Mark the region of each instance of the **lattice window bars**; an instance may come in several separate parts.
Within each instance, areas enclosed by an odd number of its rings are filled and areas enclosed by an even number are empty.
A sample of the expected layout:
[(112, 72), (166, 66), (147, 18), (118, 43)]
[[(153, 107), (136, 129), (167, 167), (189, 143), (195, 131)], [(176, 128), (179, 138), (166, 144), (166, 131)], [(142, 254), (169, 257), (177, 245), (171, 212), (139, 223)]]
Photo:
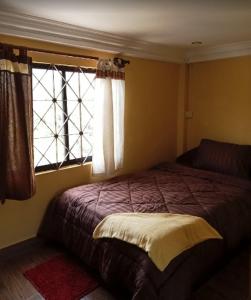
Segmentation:
[(33, 106), (34, 140), (34, 153), (35, 167), (36, 171), (52, 169), (57, 169), (63, 166), (75, 163), (82, 163), (91, 160), (92, 150), (93, 116), (94, 96), (95, 70), (78, 67), (73, 67), (50, 64), (33, 64), (33, 70), (32, 74), (33, 82)]

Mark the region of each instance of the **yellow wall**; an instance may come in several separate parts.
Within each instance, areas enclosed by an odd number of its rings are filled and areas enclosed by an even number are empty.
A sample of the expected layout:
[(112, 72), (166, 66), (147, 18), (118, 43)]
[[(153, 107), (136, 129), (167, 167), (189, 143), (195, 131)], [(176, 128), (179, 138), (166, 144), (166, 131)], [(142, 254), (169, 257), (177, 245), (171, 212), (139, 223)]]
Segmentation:
[[(251, 56), (243, 57), (189, 64), (188, 66), (134, 58), (130, 58), (131, 63), (126, 68), (126, 99), (125, 122), (125, 164), (121, 173), (129, 173), (147, 168), (157, 163), (167, 160), (171, 161), (178, 154), (197, 145), (202, 137), (230, 142), (251, 144)], [(90, 182), (95, 180), (91, 175), (91, 163), (81, 166), (74, 166), (55, 171), (40, 173), (36, 175), (37, 187), (37, 193), (32, 199), (22, 202), (10, 200), (0, 207), (0, 248), (4, 247), (29, 238), (35, 236), (47, 205), (54, 195), (69, 187)], [(42, 42), (0, 35), (0, 42), (15, 44), (79, 54), (84, 54), (102, 57), (112, 57), (109, 53), (80, 49)], [(32, 53), (33, 61), (75, 65), (95, 66), (95, 62), (52, 55)], [(193, 119), (184, 119), (185, 110), (193, 111)]]
[(186, 120), (187, 130), (186, 134), (187, 148), (191, 148), (197, 145), (201, 138), (209, 138), (229, 142), (251, 144), (251, 56), (211, 61), (199, 63), (194, 63), (189, 66), (189, 89), (188, 110), (193, 111), (193, 118)]
[[(131, 63), (126, 68), (126, 99), (125, 122), (125, 163), (124, 168), (121, 173), (128, 173), (147, 168), (162, 161), (173, 160), (176, 155), (177, 117), (177, 102), (178, 86), (180, 66), (178, 64), (153, 61), (134, 58), (130, 58)], [(40, 223), (49, 202), (53, 196), (66, 188), (89, 182), (94, 179), (91, 176), (91, 164), (84, 165), (86, 166), (70, 167), (57, 171), (41, 173), (36, 176), (37, 186), (37, 193), (32, 199), (21, 202), (10, 200), (0, 207), (0, 248), (4, 247), (29, 238), (35, 236)], [(0, 42), (48, 49), (73, 53), (92, 55), (102, 57), (107, 57), (112, 55), (110, 54), (67, 47), (42, 42), (16, 38), (0, 35)], [(33, 60), (41, 62), (50, 62), (66, 64), (89, 65), (94, 65), (92, 63), (77, 59), (73, 59), (39, 54), (33, 54)]]
[(184, 116), (187, 109), (188, 87), (188, 72), (189, 66), (186, 64), (184, 64), (180, 66), (179, 79), (178, 94), (177, 107), (177, 156), (181, 155), (184, 151), (184, 145), (186, 142), (186, 134), (185, 136), (186, 128), (186, 124)]

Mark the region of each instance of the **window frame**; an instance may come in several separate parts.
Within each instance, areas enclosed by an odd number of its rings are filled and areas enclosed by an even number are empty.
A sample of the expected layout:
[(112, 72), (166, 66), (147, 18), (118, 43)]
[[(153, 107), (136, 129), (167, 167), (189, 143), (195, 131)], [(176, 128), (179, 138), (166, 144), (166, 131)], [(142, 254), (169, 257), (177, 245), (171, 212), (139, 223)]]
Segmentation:
[[(35, 170), (36, 173), (44, 171), (57, 170), (61, 168), (66, 166), (75, 165), (77, 164), (80, 165), (86, 162), (91, 162), (92, 160), (92, 156), (70, 159), (69, 157), (69, 153), (65, 147), (66, 156), (66, 160), (63, 162), (52, 163), (50, 164), (39, 166), (34, 166)], [(52, 65), (56, 67), (58, 71), (62, 71), (62, 76), (66, 82), (66, 76), (65, 72), (72, 72), (81, 73), (81, 71), (84, 73), (90, 73), (95, 74), (97, 69), (93, 68), (76, 67), (74, 66), (61, 65), (50, 63), (39, 63), (33, 62), (35, 63), (32, 63), (32, 70), (34, 69), (33, 68), (38, 69), (44, 69), (44, 70), (48, 69)], [(63, 80), (62, 81), (62, 86), (63, 104), (64, 119), (67, 119), (66, 114), (68, 117), (67, 106), (67, 94), (66, 90), (68, 85), (64, 85)], [(64, 137), (65, 144), (68, 149), (69, 149), (69, 135), (68, 124), (69, 120), (65, 122), (64, 127), (65, 132)], [(32, 92), (32, 102), (33, 100), (33, 90)], [(33, 122), (33, 126), (34, 128), (34, 124)], [(59, 167), (60, 164), (60, 168)]]

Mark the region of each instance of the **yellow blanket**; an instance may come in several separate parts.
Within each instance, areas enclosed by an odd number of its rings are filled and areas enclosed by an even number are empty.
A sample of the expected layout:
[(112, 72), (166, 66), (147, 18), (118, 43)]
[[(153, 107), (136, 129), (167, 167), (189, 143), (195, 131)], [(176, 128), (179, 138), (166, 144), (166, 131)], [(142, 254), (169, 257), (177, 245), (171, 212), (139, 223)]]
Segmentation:
[(222, 239), (219, 233), (213, 228), (203, 219), (199, 217), (187, 215), (166, 213), (117, 213), (108, 216), (101, 221), (94, 230), (93, 237), (94, 239), (103, 238), (116, 238), (138, 246), (148, 253), (148, 255), (159, 270), (163, 271), (173, 258), (174, 258), (187, 249), (188, 249), (199, 243), (208, 239)]

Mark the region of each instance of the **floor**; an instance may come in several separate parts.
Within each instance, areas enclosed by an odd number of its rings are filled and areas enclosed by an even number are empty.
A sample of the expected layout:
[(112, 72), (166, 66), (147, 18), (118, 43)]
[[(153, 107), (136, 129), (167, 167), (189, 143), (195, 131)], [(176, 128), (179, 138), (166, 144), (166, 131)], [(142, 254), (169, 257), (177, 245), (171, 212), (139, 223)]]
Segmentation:
[[(58, 248), (42, 241), (35, 239), (17, 246), (11, 247), (5, 250), (0, 250), (0, 300), (42, 300), (44, 299), (23, 275), (24, 271), (44, 261), (53, 256), (58, 255), (64, 252), (62, 248)], [(251, 244), (239, 254), (225, 267), (209, 281), (197, 291), (191, 299), (198, 300), (251, 300)], [(82, 300), (117, 300), (108, 291), (100, 287), (88, 295), (82, 298)]]
[[(0, 252), (0, 300), (40, 300), (44, 299), (23, 275), (24, 271), (42, 262), (55, 255), (57, 255), (63, 252), (63, 250), (51, 245), (46, 244), (41, 241), (37, 242), (31, 241), (28, 246), (27, 244), (14, 249), (10, 248)], [(82, 298), (82, 300), (114, 300), (116, 299), (103, 288), (99, 287), (90, 294)]]

